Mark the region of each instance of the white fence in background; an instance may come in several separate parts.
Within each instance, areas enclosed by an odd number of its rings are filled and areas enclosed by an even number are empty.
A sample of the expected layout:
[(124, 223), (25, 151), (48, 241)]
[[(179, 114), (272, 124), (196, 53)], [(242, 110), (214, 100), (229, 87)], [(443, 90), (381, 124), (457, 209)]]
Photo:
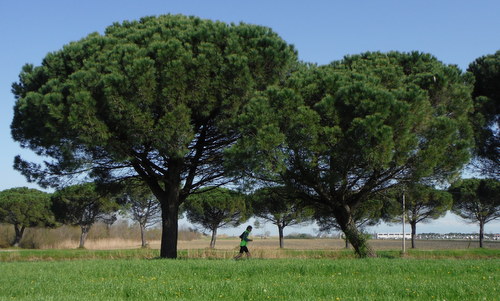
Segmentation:
[[(475, 233), (468, 233), (470, 234), (462, 233), (450, 233), (446, 234), (428, 233), (416, 234), (416, 239), (422, 239), (426, 240), (430, 239), (459, 240), (479, 240), (479, 235)], [(402, 239), (403, 235), (402, 233), (376, 233), (376, 239)], [(489, 240), (500, 241), (500, 234), (486, 233), (488, 234), (484, 234), (484, 240)], [(405, 233), (405, 239), (411, 239), (411, 233)]]
[[(377, 233), (377, 239), (401, 239), (403, 238), (403, 234), (401, 233)], [(405, 239), (411, 239), (411, 233), (405, 233)]]

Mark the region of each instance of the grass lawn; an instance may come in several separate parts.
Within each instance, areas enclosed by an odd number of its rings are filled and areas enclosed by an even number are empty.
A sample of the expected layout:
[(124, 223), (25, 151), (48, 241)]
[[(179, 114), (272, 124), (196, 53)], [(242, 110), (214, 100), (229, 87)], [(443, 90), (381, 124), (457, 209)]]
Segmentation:
[(316, 259), (294, 258), (235, 260), (225, 259), (181, 259), (175, 260), (143, 259), (147, 251), (116, 251), (105, 253), (94, 253), (83, 250), (51, 250), (46, 252), (48, 257), (43, 260), (40, 252), (37, 258), (31, 257), (31, 261), (0, 261), (0, 300), (500, 300), (500, 261), (496, 255), (491, 259), (485, 259), (479, 256), (475, 259), (453, 259), (458, 255), (451, 253), (447, 259), (432, 259), (400, 258), (387, 253), (380, 254), (384, 258), (354, 259), (344, 257)]

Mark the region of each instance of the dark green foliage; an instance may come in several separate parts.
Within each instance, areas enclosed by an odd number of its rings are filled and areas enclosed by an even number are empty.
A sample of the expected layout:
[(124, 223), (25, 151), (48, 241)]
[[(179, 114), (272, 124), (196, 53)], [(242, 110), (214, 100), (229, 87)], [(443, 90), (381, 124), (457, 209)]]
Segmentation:
[(500, 50), (494, 54), (484, 56), (477, 59), (469, 65), (468, 71), (474, 75), (475, 79), (474, 89), (472, 95), (474, 100), (475, 110), (473, 117), (475, 127), (476, 149), (477, 161), (479, 161), (482, 172), (497, 178), (500, 178)]
[(43, 166), (30, 163), (16, 157), (15, 167), (30, 179), (45, 185), (56, 185), (62, 176), (91, 170), (91, 176), (112, 182), (119, 178), (138, 175), (149, 187), (161, 204), (163, 232), (161, 257), (176, 258), (178, 208), (191, 193), (202, 187), (213, 184), (219, 185), (227, 180), (222, 166), (224, 149), (239, 137), (232, 127), (244, 104), (258, 91), (278, 82), (296, 60), (295, 50), (269, 28), (245, 24), (233, 25), (177, 15), (165, 15), (157, 17), (146, 17), (138, 21), (117, 23), (107, 28), (104, 35), (93, 33), (79, 41), (68, 44), (58, 51), (47, 55), (40, 66), (25, 65), (18, 83), (13, 84), (13, 91), (17, 99), (11, 128), (14, 139), (39, 154), (54, 159)]
[(77, 226), (81, 227), (80, 248), (84, 248), (85, 240), (93, 224), (98, 221), (102, 221), (111, 225), (116, 219), (116, 212), (118, 209), (118, 204), (111, 197), (98, 190), (96, 185), (91, 183), (85, 184), (70, 186), (57, 191), (52, 195), (52, 209), (58, 222), (65, 224)]
[(443, 181), (455, 175), (468, 160), (472, 133), (468, 118), (472, 108), (470, 93), (472, 88), (471, 79), (455, 66), (447, 66), (428, 54), (391, 52), (387, 53), (368, 53), (347, 57), (343, 60), (323, 67), (304, 66), (290, 76), (283, 87), (272, 87), (251, 102), (242, 121), (245, 132), (244, 138), (231, 151), (235, 165), (260, 178), (284, 181), (291, 188), (310, 203), (329, 211), (344, 231), (358, 253), (365, 241), (359, 238), (353, 215), (357, 207), (384, 191), (402, 182), (415, 181), (422, 178)]
[(279, 186), (259, 189), (251, 195), (251, 205), (254, 215), (265, 222), (270, 222), (278, 227), (279, 239), (280, 248), (284, 248), (284, 228), (290, 226), (298, 225), (310, 222), (312, 222), (313, 212), (314, 212), (312, 208), (305, 206), (304, 202), (295, 194), (285, 187), (277, 187)]
[(461, 217), (473, 223), (479, 223), (480, 231), (479, 230), (480, 243), (480, 247), (483, 247), (484, 229), (485, 224), (493, 220), (500, 218), (500, 181), (493, 179), (464, 179), (452, 185), (449, 190), (453, 197), (454, 201), (452, 211)]
[(198, 224), (212, 232), (212, 237), (210, 245), (211, 249), (215, 247), (217, 231), (220, 228), (238, 226), (249, 218), (250, 214), (250, 210), (247, 206), (246, 198), (243, 194), (224, 188), (208, 187), (199, 192), (203, 194), (195, 194), (190, 196), (183, 206), (189, 221), (195, 224)]
[(5, 223), (12, 224), (15, 229), (15, 237), (11, 245), (17, 247), (21, 241), (24, 231), (27, 227), (46, 226), (54, 226), (55, 223), (53, 214), (50, 209), (51, 205), (50, 194), (38, 190), (25, 187), (18, 187), (0, 191), (0, 223)]

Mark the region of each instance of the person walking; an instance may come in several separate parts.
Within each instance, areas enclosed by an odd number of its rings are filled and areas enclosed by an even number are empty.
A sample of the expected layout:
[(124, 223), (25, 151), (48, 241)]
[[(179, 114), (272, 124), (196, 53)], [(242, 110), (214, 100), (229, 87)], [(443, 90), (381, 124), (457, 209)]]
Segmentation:
[(251, 256), (247, 246), (249, 241), (251, 241), (253, 240), (248, 238), (248, 237), (252, 229), (252, 226), (248, 226), (244, 232), (240, 235), (241, 242), (240, 243), (240, 249), (239, 254), (234, 257), (234, 259), (240, 259), (245, 251), (247, 258), (250, 258)]

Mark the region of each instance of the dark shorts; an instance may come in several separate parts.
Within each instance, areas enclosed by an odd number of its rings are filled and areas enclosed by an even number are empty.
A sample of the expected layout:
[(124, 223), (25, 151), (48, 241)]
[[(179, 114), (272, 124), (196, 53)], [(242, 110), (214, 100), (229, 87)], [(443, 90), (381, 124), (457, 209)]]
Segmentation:
[(244, 252), (248, 253), (249, 251), (247, 247), (248, 246), (240, 246), (240, 250), (239, 253), (243, 253)]

